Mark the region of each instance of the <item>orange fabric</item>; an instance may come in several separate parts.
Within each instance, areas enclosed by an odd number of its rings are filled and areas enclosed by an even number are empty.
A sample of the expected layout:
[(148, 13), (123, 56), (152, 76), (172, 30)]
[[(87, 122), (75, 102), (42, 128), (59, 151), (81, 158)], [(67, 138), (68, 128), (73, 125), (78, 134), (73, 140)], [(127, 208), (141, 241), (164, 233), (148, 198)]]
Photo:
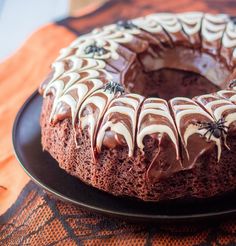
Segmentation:
[(16, 199), (22, 189), (29, 180), (29, 179), (18, 164), (13, 154), (11, 135), (12, 127), (14, 119), (19, 108), (26, 99), (38, 86), (48, 72), (51, 64), (58, 54), (59, 49), (69, 44), (75, 37), (74, 35), (63, 27), (51, 24), (45, 27), (44, 27), (31, 36), (19, 51), (0, 65), (0, 214), (6, 211)]
[(192, 225), (188, 223), (184, 225), (173, 226), (169, 225), (134, 224), (112, 217), (97, 214), (80, 208), (65, 202), (55, 200), (46, 193), (38, 186), (31, 181), (27, 184), (16, 203), (0, 219), (0, 245), (35, 245), (39, 246), (48, 245), (71, 245), (98, 246), (102, 245), (107, 246), (149, 246), (153, 245), (160, 246), (199, 246), (218, 245), (216, 246), (236, 245), (236, 225), (235, 221), (216, 221), (210, 225), (205, 222)]

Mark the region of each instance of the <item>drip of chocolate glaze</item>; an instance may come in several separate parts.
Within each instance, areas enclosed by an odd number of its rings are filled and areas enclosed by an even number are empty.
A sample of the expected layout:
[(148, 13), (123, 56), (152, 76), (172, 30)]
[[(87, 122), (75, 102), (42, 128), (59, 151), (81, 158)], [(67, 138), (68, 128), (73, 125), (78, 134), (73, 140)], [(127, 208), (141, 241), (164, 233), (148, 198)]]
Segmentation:
[(169, 154), (175, 152), (175, 147), (166, 134), (163, 134), (158, 140), (158, 147), (159, 145), (157, 152), (154, 157), (149, 166), (146, 174), (146, 178), (148, 182), (153, 183), (157, 182), (161, 179), (164, 179), (170, 176), (174, 173), (183, 170), (181, 160), (177, 159), (175, 154)]

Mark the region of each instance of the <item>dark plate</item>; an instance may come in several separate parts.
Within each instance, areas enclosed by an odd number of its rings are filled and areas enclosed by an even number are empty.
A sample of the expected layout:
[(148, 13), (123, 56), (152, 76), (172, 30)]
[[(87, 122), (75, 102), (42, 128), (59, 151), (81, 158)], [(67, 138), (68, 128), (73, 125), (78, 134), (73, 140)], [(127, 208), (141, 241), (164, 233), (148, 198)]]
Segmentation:
[(227, 195), (210, 199), (190, 201), (188, 200), (165, 202), (158, 203), (150, 202), (143, 202), (135, 199), (116, 197), (96, 189), (83, 183), (79, 180), (69, 175), (59, 168), (55, 160), (46, 152), (42, 151), (40, 140), (40, 133), (39, 118), (42, 102), (42, 98), (36, 91), (24, 104), (16, 117), (13, 130), (13, 143), (16, 155), (20, 163), (26, 172), (31, 178), (35, 182), (49, 192), (61, 199), (75, 204), (88, 209), (107, 214), (137, 221), (145, 222), (177, 222), (194, 221), (214, 219), (231, 216), (236, 214), (236, 192), (232, 192)]

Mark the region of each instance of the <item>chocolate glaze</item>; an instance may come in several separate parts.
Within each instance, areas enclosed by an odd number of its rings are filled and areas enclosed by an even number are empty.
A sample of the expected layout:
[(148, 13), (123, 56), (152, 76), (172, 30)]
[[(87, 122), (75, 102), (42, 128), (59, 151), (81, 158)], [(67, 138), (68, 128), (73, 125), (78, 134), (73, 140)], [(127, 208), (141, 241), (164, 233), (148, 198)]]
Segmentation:
[(141, 61), (144, 67), (144, 70), (148, 72), (158, 70), (162, 68), (170, 68), (177, 69), (194, 72), (200, 74), (205, 77), (217, 86), (221, 88), (224, 88), (226, 82), (231, 73), (230, 69), (222, 62), (221, 62), (210, 55), (203, 53), (199, 50), (195, 49), (189, 49), (185, 47), (176, 47), (173, 49), (168, 49), (164, 51), (161, 57), (153, 57), (150, 53), (146, 52), (141, 55)]
[(228, 64), (228, 66), (233, 67), (233, 65), (231, 61), (232, 56), (233, 48), (229, 48), (223, 47), (221, 49), (221, 55), (223, 59), (224, 59), (226, 64)]
[(189, 13), (183, 13), (177, 14), (177, 17), (182, 25), (182, 28), (183, 30), (186, 34), (190, 44), (192, 44), (192, 48), (198, 49), (201, 48), (201, 34), (200, 36), (201, 25), (203, 17), (203, 13), (199, 12), (191, 12)]
[[(165, 47), (173, 47), (173, 43), (171, 39), (168, 34), (161, 25), (151, 18), (147, 16), (148, 17), (134, 19), (133, 21), (140, 30), (142, 31), (140, 36), (144, 34), (148, 36), (151, 41), (150, 44), (155, 44), (160, 47), (164, 48)], [(160, 30), (157, 32), (152, 31), (151, 33), (149, 28), (146, 27), (152, 27), (151, 29), (156, 29)]]
[[(192, 109), (187, 108), (193, 105), (192, 113), (188, 113), (184, 114), (180, 119), (179, 128), (178, 128), (181, 140), (182, 140), (182, 153), (183, 165), (184, 169), (188, 169), (193, 167), (202, 157), (205, 153), (211, 151), (212, 152), (216, 150), (215, 145), (212, 141), (208, 141), (206, 137), (203, 137), (198, 130), (200, 127), (201, 122), (210, 122), (214, 120), (206, 116), (201, 108), (197, 104), (190, 100), (189, 102), (185, 100), (174, 98), (170, 102), (173, 112), (175, 119), (177, 125), (178, 125), (177, 120), (179, 112), (184, 112)], [(186, 139), (185, 135), (187, 131), (188, 127), (192, 127), (194, 133)], [(182, 106), (179, 110), (174, 106)]]
[[(102, 151), (102, 147), (111, 148), (118, 148), (122, 146), (128, 146), (130, 158), (136, 148), (137, 123), (144, 98), (141, 95), (136, 106), (124, 101), (112, 99), (104, 106), (101, 115), (96, 104), (89, 103), (84, 106), (90, 95), (94, 95), (92, 79), (96, 79), (102, 82), (95, 90), (101, 89), (110, 79), (125, 86), (125, 92), (142, 91), (146, 90), (145, 86), (149, 73), (164, 68), (176, 69), (198, 73), (210, 80), (216, 88), (225, 88), (226, 82), (236, 74), (236, 70), (232, 72), (232, 49), (227, 49), (221, 45), (221, 41), (227, 20), (223, 18), (222, 22), (211, 23), (221, 34), (210, 41), (206, 33), (212, 33), (207, 22), (214, 22), (212, 17), (205, 16), (203, 20), (204, 26), (195, 33), (188, 35), (181, 25), (181, 21), (173, 14), (167, 18), (175, 18), (173, 23), (150, 15), (142, 20), (153, 27), (160, 26), (160, 30), (155, 33), (151, 32), (147, 27), (140, 25), (134, 20), (135, 25), (129, 28), (119, 27), (120, 33), (134, 30), (131, 41), (117, 42), (114, 47), (112, 41), (106, 39), (105, 43), (104, 54), (114, 51), (118, 54), (117, 60), (112, 57), (102, 60), (97, 53), (98, 58), (105, 62), (104, 68), (93, 68), (95, 72), (94, 77), (86, 79), (90, 74), (86, 71), (72, 71), (79, 74), (79, 79), (72, 83), (69, 77), (63, 73), (70, 71), (73, 62), (69, 58), (73, 56), (83, 59), (80, 52), (80, 47), (71, 46), (56, 60), (61, 63), (61, 72), (55, 77), (56, 71), (55, 67), (40, 87), (40, 93), (53, 94), (56, 101), (60, 96), (54, 82), (62, 81), (64, 87), (60, 90), (77, 103), (80, 99), (76, 89), (64, 90), (69, 83), (76, 84), (85, 81), (88, 91), (80, 106), (76, 104), (75, 114), (82, 118), (77, 118), (79, 129), (84, 130), (80, 119), (84, 119), (88, 131), (92, 124), (86, 117), (91, 115), (96, 125), (91, 132), (91, 149), (98, 154)], [(165, 178), (178, 171), (189, 169), (198, 164), (204, 155), (213, 154), (217, 158), (215, 141), (208, 140), (199, 133), (192, 134), (188, 139), (187, 145), (184, 141), (185, 130), (191, 125), (196, 126), (200, 123), (212, 120), (201, 114), (195, 113), (182, 117), (180, 126), (178, 130), (182, 143), (177, 146), (181, 153), (181, 157), (171, 154), (176, 147), (165, 132), (160, 137), (157, 133), (149, 136), (158, 140), (157, 151), (147, 171), (147, 182), (157, 182), (160, 178)], [(58, 101), (52, 116), (52, 125), (66, 118), (73, 117), (71, 106), (64, 101)], [(182, 100), (170, 101), (174, 121), (177, 121), (178, 110), (174, 110), (173, 106), (182, 104)], [(118, 123), (122, 123), (128, 133), (117, 131), (111, 128)], [(126, 112), (118, 111), (105, 114), (115, 106), (126, 108)], [(119, 99), (132, 99), (132, 93), (116, 97)], [(103, 136), (100, 129), (108, 124)], [(116, 34), (117, 29), (111, 29), (108, 34)], [(187, 23), (189, 28), (194, 28), (194, 24)], [(87, 65), (86, 58), (82, 63), (82, 67)], [(134, 112), (131, 117), (127, 112)], [(163, 120), (160, 115), (159, 122)], [(82, 104), (83, 110), (79, 111)], [(103, 31), (103, 27), (97, 31)], [(185, 105), (191, 105), (185, 101)], [(100, 95), (102, 99), (105, 95)], [(130, 140), (126, 135), (130, 135)], [(203, 103), (202, 108), (206, 107)]]
[[(146, 176), (147, 182), (153, 183), (157, 182), (161, 179), (167, 178), (173, 174), (174, 173), (179, 171), (184, 170), (181, 161), (176, 159), (175, 151), (175, 147), (166, 134), (163, 134), (158, 140), (158, 146), (157, 148), (158, 150), (148, 168)], [(151, 137), (155, 137), (157, 136), (153, 136)]]
[(137, 114), (140, 106), (144, 98), (141, 96), (136, 97), (135, 95), (131, 94), (123, 95), (112, 101), (108, 108), (101, 125), (101, 130), (97, 133), (100, 134), (99, 140), (97, 142), (97, 148), (99, 153), (101, 150), (101, 146), (104, 146), (108, 148), (114, 148), (120, 146), (127, 145), (129, 149), (129, 155), (131, 156), (134, 150), (134, 146), (136, 131), (136, 124)]

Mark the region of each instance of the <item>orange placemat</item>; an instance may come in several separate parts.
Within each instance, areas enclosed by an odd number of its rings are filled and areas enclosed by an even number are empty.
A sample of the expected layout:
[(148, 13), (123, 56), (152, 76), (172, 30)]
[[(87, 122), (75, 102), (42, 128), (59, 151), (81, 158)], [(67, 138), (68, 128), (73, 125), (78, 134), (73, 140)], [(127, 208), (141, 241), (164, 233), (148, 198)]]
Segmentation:
[(236, 220), (226, 222), (220, 221), (212, 225), (196, 225), (170, 226), (136, 225), (117, 219), (111, 218), (86, 211), (52, 198), (36, 185), (31, 182), (20, 167), (13, 154), (11, 139), (11, 130), (16, 113), (23, 102), (37, 87), (49, 71), (50, 64), (56, 57), (60, 48), (68, 45), (77, 35), (90, 31), (93, 27), (110, 23), (123, 18), (130, 18), (157, 11), (176, 11), (198, 10), (214, 12), (226, 12), (233, 15), (236, 10), (236, 4), (232, 1), (206, 1), (202, 0), (196, 1), (192, 0), (172, 1), (164, 2), (160, 0), (154, 2), (145, 0), (126, 0), (114, 1), (108, 2), (91, 13), (78, 17), (71, 17), (46, 26), (34, 33), (17, 53), (0, 65), (0, 198), (0, 245), (236, 245)]

